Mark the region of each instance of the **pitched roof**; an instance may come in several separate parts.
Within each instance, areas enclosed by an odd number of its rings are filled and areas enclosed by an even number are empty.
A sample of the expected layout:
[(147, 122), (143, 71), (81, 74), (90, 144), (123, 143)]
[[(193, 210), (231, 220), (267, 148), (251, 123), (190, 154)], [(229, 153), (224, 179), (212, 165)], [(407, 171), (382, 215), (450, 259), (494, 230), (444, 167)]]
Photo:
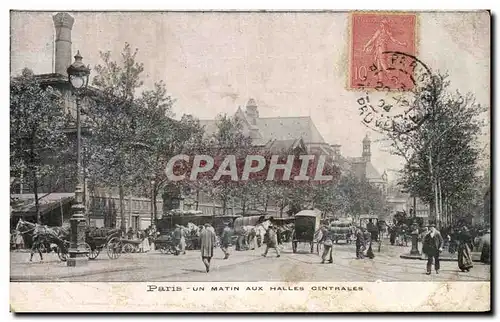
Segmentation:
[(380, 174), (371, 163), (372, 162), (366, 162), (366, 179), (370, 181), (379, 181), (379, 179), (382, 183), (384, 181), (381, 175)]
[(263, 118), (257, 118), (257, 126), (265, 142), (273, 139), (280, 140), (285, 140), (296, 139), (301, 137), (305, 143), (315, 142), (324, 143), (324, 139), (317, 129), (312, 120), (309, 116), (305, 117), (285, 117)]
[(266, 145), (266, 149), (274, 153), (281, 152), (289, 152), (294, 149), (299, 148), (305, 151), (307, 151), (307, 150), (302, 139), (300, 137), (299, 139), (281, 140), (275, 140), (271, 141)]
[[(324, 139), (314, 124), (311, 118), (309, 116), (305, 117), (283, 117), (261, 118), (256, 118), (256, 125), (262, 138), (254, 140), (254, 143), (258, 145), (264, 145), (273, 140), (285, 141), (286, 140), (295, 140), (299, 138), (303, 139), (304, 143), (325, 143)], [(216, 120), (199, 120), (200, 124), (205, 127), (205, 133), (210, 134), (215, 133), (217, 129)], [(242, 117), (241, 116), (245, 114), (239, 108), (235, 115)]]

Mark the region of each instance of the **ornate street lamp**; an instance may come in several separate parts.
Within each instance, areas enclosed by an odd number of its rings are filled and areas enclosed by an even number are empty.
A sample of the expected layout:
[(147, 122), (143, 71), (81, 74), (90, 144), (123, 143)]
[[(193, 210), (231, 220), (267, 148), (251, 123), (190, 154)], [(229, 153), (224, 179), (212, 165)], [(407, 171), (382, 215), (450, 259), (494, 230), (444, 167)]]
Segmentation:
[(154, 176), (151, 176), (151, 179), (152, 178), (150, 182), (151, 184), (151, 226), (152, 228), (156, 226), (156, 215), (154, 210), (155, 208), (156, 199), (155, 194), (155, 183)]
[(82, 57), (79, 52), (74, 56), (75, 62), (67, 68), (69, 84), (70, 83), (76, 99), (76, 122), (77, 140), (76, 144), (77, 156), (77, 183), (75, 191), (75, 202), (72, 206), (71, 230), (69, 256), (67, 262), (67, 266), (77, 266), (77, 262), (82, 264), (86, 262), (88, 250), (85, 246), (85, 230), (86, 226), (85, 213), (85, 207), (83, 203), (83, 175), (81, 139), (81, 99), (89, 82), (90, 69), (83, 64)]

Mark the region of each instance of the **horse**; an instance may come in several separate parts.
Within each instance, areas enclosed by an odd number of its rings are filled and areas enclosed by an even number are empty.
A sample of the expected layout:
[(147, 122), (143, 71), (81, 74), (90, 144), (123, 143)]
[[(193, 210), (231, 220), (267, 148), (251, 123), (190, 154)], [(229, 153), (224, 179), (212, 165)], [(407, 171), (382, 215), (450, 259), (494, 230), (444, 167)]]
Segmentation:
[(40, 261), (43, 261), (43, 258), (41, 250), (41, 246), (45, 243), (54, 243), (60, 247), (63, 241), (59, 235), (66, 231), (62, 229), (56, 229), (46, 226), (29, 222), (19, 219), (19, 220), (16, 226), (16, 231), (19, 231), (22, 235), (26, 235), (32, 239), (32, 245), (30, 255), (30, 262), (32, 262), (33, 256), (36, 249), (40, 257)]

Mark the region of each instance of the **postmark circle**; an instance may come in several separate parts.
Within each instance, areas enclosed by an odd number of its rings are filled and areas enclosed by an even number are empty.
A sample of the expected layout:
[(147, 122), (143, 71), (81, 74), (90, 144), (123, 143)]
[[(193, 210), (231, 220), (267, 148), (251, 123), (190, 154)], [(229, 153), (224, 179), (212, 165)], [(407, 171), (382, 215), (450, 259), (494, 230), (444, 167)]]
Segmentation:
[(356, 101), (362, 123), (369, 128), (378, 131), (387, 131), (392, 129), (396, 126), (403, 126), (407, 127), (420, 122), (425, 112), (432, 103), (435, 78), (430, 68), (415, 56), (402, 52), (386, 51), (378, 61), (373, 63), (369, 68), (366, 77), (358, 83), (362, 90)]

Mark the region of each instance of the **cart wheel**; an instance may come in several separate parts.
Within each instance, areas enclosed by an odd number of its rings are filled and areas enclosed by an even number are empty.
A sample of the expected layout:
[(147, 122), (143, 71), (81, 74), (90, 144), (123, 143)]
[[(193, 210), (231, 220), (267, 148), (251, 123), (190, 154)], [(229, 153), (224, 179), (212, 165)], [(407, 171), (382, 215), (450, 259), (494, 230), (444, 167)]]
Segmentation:
[(292, 247), (293, 253), (296, 253), (297, 249), (297, 242), (292, 242)]
[(108, 241), (107, 246), (107, 253), (109, 258), (112, 259), (116, 259), (120, 257), (122, 250), (123, 246), (122, 243), (118, 237), (113, 237)]
[(86, 243), (81, 244), (84, 249), (85, 249), (86, 253), (86, 257), (89, 258), (90, 258), (90, 255), (92, 251), (90, 246), (89, 244), (85, 242)]
[(168, 254), (168, 250), (165, 246), (161, 246), (160, 248), (160, 252), (163, 254)]
[(62, 249), (59, 245), (57, 248), (57, 254), (60, 260), (64, 262), (67, 261), (68, 255), (68, 249), (66, 245), (63, 245)]
[(133, 253), (135, 249), (134, 249), (133, 245), (129, 244), (124, 244), (123, 247), (123, 252), (126, 253)]
[(89, 252), (88, 254), (89, 260), (93, 260), (97, 258), (100, 252), (100, 251), (101, 250), (94, 246), (93, 250), (91, 245), (87, 244), (88, 246)]

